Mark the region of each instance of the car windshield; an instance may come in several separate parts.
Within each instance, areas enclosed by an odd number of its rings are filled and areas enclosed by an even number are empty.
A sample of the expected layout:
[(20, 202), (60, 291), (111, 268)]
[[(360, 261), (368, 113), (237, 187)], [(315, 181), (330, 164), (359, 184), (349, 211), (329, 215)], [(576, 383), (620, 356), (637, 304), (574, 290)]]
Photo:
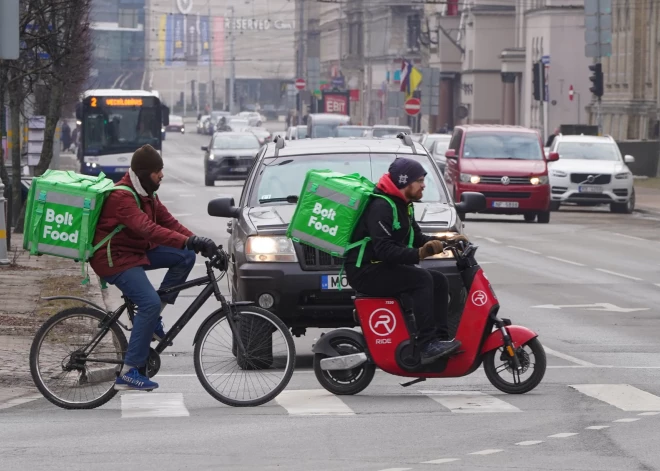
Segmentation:
[(407, 132), (408, 134), (412, 133), (410, 128), (373, 128), (373, 137), (385, 137), (391, 135), (396, 135), (401, 132)]
[(477, 132), (467, 132), (464, 145), (463, 158), (473, 159), (503, 159), (526, 160), (543, 160), (543, 155), (540, 143), (536, 134), (529, 133), (500, 131), (486, 132), (479, 131)]
[(341, 126), (337, 129), (337, 137), (361, 137), (365, 131), (369, 128), (353, 128)]
[(307, 138), (307, 127), (305, 126), (298, 126), (297, 129), (297, 138), (299, 139), (303, 139)]
[(621, 160), (616, 148), (616, 145), (612, 143), (584, 142), (560, 142), (557, 147), (557, 151), (560, 155), (560, 159), (591, 160), (597, 160), (616, 161)]
[(255, 135), (233, 135), (224, 133), (215, 137), (213, 141), (213, 149), (223, 150), (232, 149), (259, 149), (260, 144)]
[(183, 122), (183, 118), (179, 116), (173, 116), (171, 114), (169, 118), (170, 124), (182, 124)]
[[(397, 156), (396, 154), (382, 153), (369, 154), (365, 153), (359, 154), (329, 154), (276, 157), (265, 158), (261, 163), (251, 192), (251, 206), (260, 206), (259, 200), (283, 198), (293, 194), (298, 195), (308, 171), (314, 169), (325, 169), (346, 174), (358, 173), (375, 183), (387, 172), (391, 163)], [(427, 173), (423, 201), (447, 203), (446, 195), (439, 178), (427, 156), (404, 154), (406, 158), (414, 159), (421, 163)]]

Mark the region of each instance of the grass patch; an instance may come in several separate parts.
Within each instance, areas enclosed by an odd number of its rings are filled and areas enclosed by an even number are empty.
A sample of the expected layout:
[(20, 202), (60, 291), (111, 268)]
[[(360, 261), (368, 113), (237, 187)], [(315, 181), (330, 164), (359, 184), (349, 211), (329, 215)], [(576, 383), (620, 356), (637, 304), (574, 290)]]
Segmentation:
[[(75, 296), (83, 298), (87, 298), (89, 294), (89, 285), (81, 285), (81, 275), (67, 275), (65, 276), (54, 276), (43, 279), (40, 283), (40, 297), (59, 296)], [(86, 305), (84, 303), (73, 300), (58, 300), (46, 301), (40, 300), (35, 313), (38, 317), (43, 318), (49, 317), (65, 309), (73, 307)]]
[(634, 185), (635, 187), (655, 189), (660, 190), (660, 178), (650, 178), (646, 179), (635, 179), (634, 181)]

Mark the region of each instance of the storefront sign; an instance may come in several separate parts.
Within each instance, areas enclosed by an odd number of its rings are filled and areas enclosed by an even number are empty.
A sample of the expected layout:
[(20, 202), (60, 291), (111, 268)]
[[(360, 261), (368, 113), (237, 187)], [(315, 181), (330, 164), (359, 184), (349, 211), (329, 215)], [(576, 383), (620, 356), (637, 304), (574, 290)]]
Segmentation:
[(225, 17), (225, 30), (258, 31), (263, 31), (271, 29), (282, 30), (291, 30), (294, 28), (292, 22), (281, 20), (260, 19), (240, 18), (233, 18)]

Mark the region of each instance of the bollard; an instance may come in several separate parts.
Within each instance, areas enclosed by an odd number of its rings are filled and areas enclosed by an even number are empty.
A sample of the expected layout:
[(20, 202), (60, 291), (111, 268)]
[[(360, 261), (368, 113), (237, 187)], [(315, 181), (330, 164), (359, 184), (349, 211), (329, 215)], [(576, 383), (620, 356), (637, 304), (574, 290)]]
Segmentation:
[(0, 182), (0, 267), (10, 266), (10, 262), (8, 258), (8, 249), (6, 240), (7, 236), (7, 228), (5, 212), (4, 184)]

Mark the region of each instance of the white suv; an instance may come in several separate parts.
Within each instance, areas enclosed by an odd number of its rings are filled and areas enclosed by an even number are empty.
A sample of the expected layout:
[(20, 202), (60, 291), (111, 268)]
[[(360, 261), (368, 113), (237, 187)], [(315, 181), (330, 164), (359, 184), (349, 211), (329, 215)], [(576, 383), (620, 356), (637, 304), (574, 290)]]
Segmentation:
[(558, 135), (554, 140), (548, 152), (559, 153), (559, 160), (549, 164), (549, 179), (551, 187), (551, 210), (558, 210), (561, 204), (572, 203), (579, 205), (590, 205), (609, 204), (613, 213), (632, 213), (635, 205), (635, 197), (632, 173), (626, 164), (635, 162), (634, 157), (627, 155), (622, 158), (618, 145), (611, 136)]

